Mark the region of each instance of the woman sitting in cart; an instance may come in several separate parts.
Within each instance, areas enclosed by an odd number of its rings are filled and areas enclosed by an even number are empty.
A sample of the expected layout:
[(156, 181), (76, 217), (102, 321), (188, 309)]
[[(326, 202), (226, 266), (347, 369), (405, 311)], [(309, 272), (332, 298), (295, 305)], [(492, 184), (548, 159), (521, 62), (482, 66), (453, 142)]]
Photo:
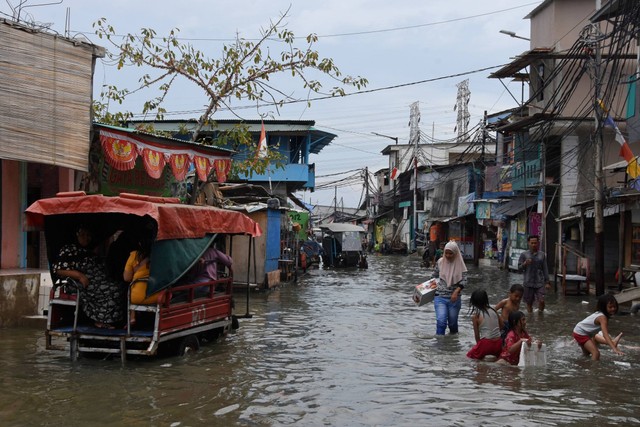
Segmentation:
[(218, 270), (218, 264), (222, 264), (228, 268), (231, 268), (233, 261), (231, 257), (217, 247), (220, 243), (216, 241), (205, 251), (198, 261), (189, 271), (186, 276), (186, 280), (191, 283), (200, 283), (214, 281), (218, 280), (219, 273)]
[(87, 226), (80, 225), (75, 233), (76, 242), (65, 245), (60, 249), (57, 260), (52, 265), (52, 270), (55, 275), (61, 278), (69, 278), (79, 282), (85, 290), (80, 295), (81, 306), (84, 314), (94, 322), (96, 327), (103, 328), (113, 328), (123, 320), (124, 306), (124, 295), (121, 283), (108, 278), (105, 267), (98, 259), (92, 248), (93, 234)]

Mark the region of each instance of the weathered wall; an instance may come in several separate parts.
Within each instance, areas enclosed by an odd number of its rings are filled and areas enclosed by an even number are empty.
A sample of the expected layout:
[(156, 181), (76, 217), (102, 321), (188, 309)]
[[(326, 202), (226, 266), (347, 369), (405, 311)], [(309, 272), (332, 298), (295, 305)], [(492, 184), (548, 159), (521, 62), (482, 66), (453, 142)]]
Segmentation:
[(41, 275), (38, 273), (28, 274), (4, 275), (0, 276), (0, 327), (16, 326), (25, 325), (27, 321), (23, 316), (31, 316), (36, 314), (38, 309), (38, 300)]

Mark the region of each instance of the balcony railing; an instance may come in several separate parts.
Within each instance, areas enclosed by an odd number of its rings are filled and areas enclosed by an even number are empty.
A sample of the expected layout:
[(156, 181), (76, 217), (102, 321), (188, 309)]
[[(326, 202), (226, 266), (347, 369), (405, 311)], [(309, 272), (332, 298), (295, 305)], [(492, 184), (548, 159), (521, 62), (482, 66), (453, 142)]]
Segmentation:
[(267, 172), (263, 174), (253, 174), (250, 178), (246, 175), (240, 175), (239, 178), (244, 179), (251, 183), (260, 182), (266, 182), (270, 180), (273, 182), (288, 182), (300, 184), (306, 188), (311, 188), (315, 187), (315, 174), (313, 166), (305, 164), (286, 164), (283, 169), (273, 166), (269, 166)]
[(539, 159), (534, 160), (529, 160), (515, 163), (512, 170), (512, 190), (517, 191), (525, 190), (527, 188), (539, 187), (542, 184), (540, 179), (541, 175), (541, 163)]

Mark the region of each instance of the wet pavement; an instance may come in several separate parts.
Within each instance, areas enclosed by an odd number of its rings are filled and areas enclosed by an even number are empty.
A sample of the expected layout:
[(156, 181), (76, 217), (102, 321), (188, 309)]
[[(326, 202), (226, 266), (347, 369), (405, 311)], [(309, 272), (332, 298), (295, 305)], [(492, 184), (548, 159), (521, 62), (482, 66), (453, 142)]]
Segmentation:
[[(232, 425), (361, 426), (468, 425), (640, 425), (640, 400), (637, 396), (640, 354), (639, 316), (625, 314), (613, 318), (609, 324), (613, 334), (623, 330), (622, 357), (603, 347), (600, 363), (585, 358), (571, 337), (572, 327), (595, 309), (595, 297), (548, 294), (546, 311), (528, 316), (528, 332), (548, 345), (547, 367), (520, 368), (470, 360), (464, 355), (474, 342), (467, 298), (474, 289), (485, 288), (493, 304), (505, 297), (511, 284), (521, 282), (522, 276), (492, 267), (470, 268), (468, 286), (464, 293), (459, 335), (436, 337), (433, 304), (417, 308), (411, 298), (413, 287), (428, 277), (417, 256), (370, 256), (368, 270), (312, 270), (294, 283), (273, 291), (251, 295), (251, 319), (241, 319), (238, 332), (185, 357), (130, 361), (123, 367), (117, 358), (106, 360), (84, 358), (73, 364), (64, 353), (45, 350), (42, 329), (3, 329), (0, 344), (0, 424), (5, 425), (157, 425), (161, 426)], [(246, 312), (244, 295), (237, 294), (237, 313)]]

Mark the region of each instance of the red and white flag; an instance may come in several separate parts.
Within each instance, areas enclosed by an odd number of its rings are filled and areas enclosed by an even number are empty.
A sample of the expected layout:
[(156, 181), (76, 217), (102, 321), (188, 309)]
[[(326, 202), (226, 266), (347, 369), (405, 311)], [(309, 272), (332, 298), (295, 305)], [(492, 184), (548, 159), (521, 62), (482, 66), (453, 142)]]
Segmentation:
[(262, 123), (261, 132), (257, 150), (256, 153), (256, 158), (265, 158), (268, 156), (267, 145), (266, 134), (265, 129), (263, 121)]
[(394, 167), (392, 170), (391, 175), (391, 179), (394, 180), (396, 179), (398, 175), (398, 171), (397, 167)]
[(631, 178), (637, 178), (640, 174), (640, 165), (638, 165), (638, 161), (614, 120), (606, 109), (602, 100), (598, 100), (598, 102), (603, 111), (606, 116), (604, 120), (604, 126), (608, 126), (615, 131), (615, 139), (620, 145), (619, 156), (624, 158), (628, 164), (626, 172)]

